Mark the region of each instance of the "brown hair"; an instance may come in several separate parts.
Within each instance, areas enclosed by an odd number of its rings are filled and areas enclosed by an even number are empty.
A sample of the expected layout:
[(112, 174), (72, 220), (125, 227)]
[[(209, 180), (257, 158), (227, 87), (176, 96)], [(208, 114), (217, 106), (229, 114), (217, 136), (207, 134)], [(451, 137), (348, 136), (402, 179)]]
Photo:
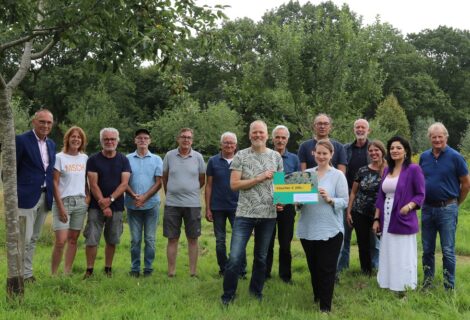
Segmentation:
[(82, 140), (82, 142), (80, 146), (78, 151), (82, 153), (84, 153), (86, 148), (87, 142), (87, 138), (85, 133), (82, 128), (81, 128), (77, 126), (72, 126), (72, 127), (68, 129), (64, 136), (63, 141), (63, 145), (62, 152), (67, 153), (69, 148), (68, 142), (71, 135), (76, 131), (80, 136)]
[(383, 173), (383, 169), (387, 166), (386, 155), (387, 154), (385, 145), (379, 140), (371, 140), (373, 141), (369, 142), (368, 149), (367, 149), (369, 152), (370, 147), (373, 146), (379, 149), (382, 153), (382, 162), (379, 168), (381, 174)]
[(331, 143), (329, 139), (319, 139), (321, 140), (317, 141), (315, 148), (316, 150), (316, 146), (320, 145), (328, 149), (332, 155), (334, 152), (334, 147), (332, 143)]

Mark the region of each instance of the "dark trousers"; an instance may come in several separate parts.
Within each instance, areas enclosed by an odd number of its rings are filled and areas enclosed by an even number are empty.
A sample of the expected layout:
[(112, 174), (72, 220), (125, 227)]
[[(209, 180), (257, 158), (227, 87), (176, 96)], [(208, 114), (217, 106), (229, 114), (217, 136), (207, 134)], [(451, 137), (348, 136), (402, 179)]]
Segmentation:
[(311, 240), (301, 239), (301, 243), (305, 252), (309, 270), (311, 275), (311, 281), (315, 302), (320, 302), (320, 311), (330, 311), (334, 288), (337, 263), (343, 239), (343, 233), (339, 233), (326, 241), (320, 240)]
[[(277, 224), (279, 248), (279, 275), (282, 280), (286, 281), (290, 281), (292, 276), (291, 269), (291, 263), (292, 259), (291, 250), (291, 242), (293, 238), (295, 217), (295, 207), (292, 205), (285, 205), (284, 210), (277, 213), (277, 218), (276, 220)], [(276, 234), (276, 227), (273, 233), (268, 251), (266, 277), (270, 277), (273, 263), (273, 257)]]
[(354, 223), (354, 228), (356, 233), (361, 269), (362, 272), (370, 275), (372, 273), (371, 252), (371, 232), (373, 221), (372, 217), (366, 215), (355, 213), (353, 211), (352, 215)]

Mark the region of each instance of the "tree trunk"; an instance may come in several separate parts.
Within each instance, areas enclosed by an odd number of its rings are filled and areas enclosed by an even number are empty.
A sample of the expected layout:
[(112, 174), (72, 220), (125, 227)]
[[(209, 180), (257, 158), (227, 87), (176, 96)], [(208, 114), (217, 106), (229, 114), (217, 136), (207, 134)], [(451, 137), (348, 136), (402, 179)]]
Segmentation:
[(24, 295), (23, 270), (23, 248), (24, 244), (20, 236), (20, 229), (18, 215), (17, 188), (16, 163), (16, 151), (14, 121), (10, 101), (11, 93), (3, 81), (3, 85), (0, 84), (0, 113), (2, 116), (0, 123), (0, 136), (4, 138), (1, 140), (2, 150), (2, 164), (3, 196), (4, 200), (6, 227), (7, 268), (7, 300), (19, 298), (21, 300)]

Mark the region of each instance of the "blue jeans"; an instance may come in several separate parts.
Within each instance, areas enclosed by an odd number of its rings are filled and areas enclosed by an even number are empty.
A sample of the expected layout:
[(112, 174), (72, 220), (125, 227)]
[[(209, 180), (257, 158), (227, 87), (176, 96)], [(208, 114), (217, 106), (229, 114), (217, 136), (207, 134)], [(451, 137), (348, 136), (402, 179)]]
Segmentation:
[(237, 287), (239, 276), (239, 271), (244, 260), (247, 244), (254, 229), (254, 256), (251, 280), (249, 288), (250, 292), (260, 300), (262, 297), (262, 292), (265, 280), (266, 266), (266, 261), (268, 249), (276, 222), (275, 218), (264, 219), (256, 218), (236, 217), (234, 221), (229, 259), (225, 271), (223, 285), (224, 292), (221, 298), (224, 303), (234, 299)]
[(422, 209), (422, 235), (423, 255), (422, 259), (425, 284), (432, 282), (435, 272), (435, 246), (437, 233), (439, 233), (441, 246), (443, 257), (443, 266), (444, 288), (453, 290), (455, 282), (456, 256), (455, 255), (455, 237), (458, 218), (458, 205), (454, 203), (443, 207), (432, 207), (425, 204)]
[[(344, 270), (349, 268), (350, 256), (350, 245), (352, 233), (352, 228), (349, 227), (345, 217), (344, 224), (344, 235), (343, 242), (340, 253), (338, 261), (337, 270), (337, 275)], [(371, 264), (373, 269), (378, 269), (380, 243), (380, 241), (375, 234), (371, 230), (370, 239)]]
[[(217, 260), (219, 267), (220, 273), (224, 273), (226, 266), (227, 261), (226, 238), (226, 224), (227, 218), (233, 229), (233, 225), (235, 217), (235, 211), (213, 211), (213, 224), (214, 232), (216, 240), (216, 252)], [(241, 267), (240, 274), (242, 277), (246, 274), (246, 255)]]
[(139, 210), (127, 209), (128, 217), (128, 221), (131, 237), (131, 272), (140, 272), (141, 260), (140, 256), (141, 252), (142, 232), (144, 235), (144, 241), (145, 245), (144, 250), (144, 273), (150, 273), (154, 271), (152, 265), (155, 257), (156, 239), (156, 233), (159, 217), (159, 202), (154, 208), (144, 210)]

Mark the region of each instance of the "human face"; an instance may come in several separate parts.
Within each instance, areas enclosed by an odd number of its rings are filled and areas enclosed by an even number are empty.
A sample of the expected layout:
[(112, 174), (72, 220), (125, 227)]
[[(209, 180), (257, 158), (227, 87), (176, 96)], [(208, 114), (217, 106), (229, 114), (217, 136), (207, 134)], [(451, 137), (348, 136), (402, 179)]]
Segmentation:
[(273, 144), (275, 148), (275, 150), (282, 154), (285, 152), (286, 146), (288, 142), (288, 134), (287, 130), (281, 128), (275, 131), (273, 139)]
[(447, 139), (448, 139), (445, 135), (442, 129), (438, 128), (438, 129), (433, 130), (430, 135), (431, 145), (432, 143), (432, 148), (435, 150), (441, 150), (445, 148), (447, 144)]
[(354, 133), (356, 137), (357, 140), (366, 140), (369, 133), (369, 127), (368, 123), (364, 120), (359, 120), (355, 122), (354, 129)]
[(144, 133), (141, 133), (135, 137), (135, 143), (138, 149), (143, 149), (148, 150), (148, 147), (151, 142), (150, 136), (149, 135)]
[(103, 134), (102, 143), (103, 150), (106, 152), (112, 152), (116, 150), (118, 144), (117, 137), (117, 133), (109, 131), (105, 131)]
[(400, 161), (405, 159), (406, 153), (406, 152), (403, 145), (398, 141), (394, 141), (391, 145), (389, 151), (391, 159), (395, 161)]
[(255, 123), (252, 127), (250, 131), (250, 140), (253, 147), (262, 147), (266, 146), (267, 138), (268, 138), (267, 131), (266, 127), (261, 123)]
[(320, 116), (315, 119), (314, 128), (314, 130), (315, 134), (318, 139), (328, 138), (331, 128), (331, 124), (329, 118), (326, 116)]
[(330, 151), (329, 149), (322, 145), (317, 145), (314, 152), (315, 161), (320, 167), (324, 166), (329, 165), (333, 155)]
[(68, 141), (68, 151), (71, 152), (78, 152), (78, 151), (82, 145), (82, 138), (78, 131), (74, 130), (69, 136)]
[(373, 145), (370, 145), (369, 149), (368, 147), (368, 153), (371, 160), (373, 162), (377, 163), (382, 161), (383, 159), (383, 154), (381, 150), (377, 147)]
[(237, 143), (234, 137), (229, 136), (225, 136), (221, 144), (221, 148), (222, 152), (225, 157), (229, 156), (233, 156), (233, 155), (235, 152), (237, 145)]
[(44, 139), (50, 132), (52, 128), (53, 124), (53, 117), (51, 113), (46, 111), (42, 111), (37, 113), (37, 114), (32, 121), (33, 127), (36, 134), (40, 139)]
[(179, 134), (177, 141), (178, 141), (179, 148), (183, 150), (188, 150), (191, 148), (193, 141), (193, 136), (191, 131), (185, 131)]

